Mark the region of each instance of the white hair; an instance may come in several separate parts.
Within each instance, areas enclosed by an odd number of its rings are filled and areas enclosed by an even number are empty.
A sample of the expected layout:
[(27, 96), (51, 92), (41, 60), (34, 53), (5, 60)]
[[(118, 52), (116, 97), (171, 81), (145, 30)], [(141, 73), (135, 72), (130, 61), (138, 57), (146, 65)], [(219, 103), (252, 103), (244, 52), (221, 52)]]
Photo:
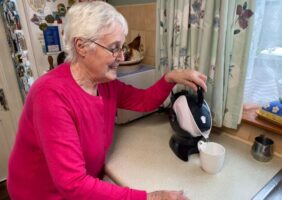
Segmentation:
[(77, 53), (74, 44), (74, 40), (77, 36), (85, 39), (96, 40), (102, 36), (104, 29), (111, 30), (117, 22), (121, 25), (121, 26), (125, 35), (127, 35), (128, 31), (128, 26), (126, 20), (114, 7), (107, 3), (100, 1), (95, 1), (93, 2), (87, 2), (77, 3), (70, 8), (67, 13), (65, 18), (64, 25), (64, 32), (63, 36), (64, 44), (64, 50), (66, 54), (66, 61), (71, 62), (75, 62), (77, 58)]

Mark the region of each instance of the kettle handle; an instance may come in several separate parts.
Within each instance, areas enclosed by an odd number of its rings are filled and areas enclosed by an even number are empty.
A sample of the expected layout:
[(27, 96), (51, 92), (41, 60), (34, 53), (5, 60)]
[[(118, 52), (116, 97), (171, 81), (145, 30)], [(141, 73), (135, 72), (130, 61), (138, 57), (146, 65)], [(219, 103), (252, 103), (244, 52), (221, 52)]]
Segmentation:
[(203, 89), (202, 87), (198, 86), (197, 89), (197, 104), (198, 106), (202, 106), (204, 100)]

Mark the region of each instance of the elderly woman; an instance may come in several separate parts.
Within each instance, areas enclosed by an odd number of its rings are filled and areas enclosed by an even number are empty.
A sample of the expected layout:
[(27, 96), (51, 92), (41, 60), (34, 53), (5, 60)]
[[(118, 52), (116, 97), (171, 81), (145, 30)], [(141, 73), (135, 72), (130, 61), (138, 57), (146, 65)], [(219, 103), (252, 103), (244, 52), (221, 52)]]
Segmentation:
[(64, 33), (65, 51), (67, 55), (66, 62), (41, 77), (35, 82), (30, 90), (23, 109), (19, 124), (16, 141), (10, 159), (7, 185), (9, 193), (13, 200), (54, 199), (71, 199), (75, 200), (94, 199), (186, 199), (180, 191), (157, 191), (149, 193), (139, 190), (123, 187), (100, 180), (105, 162), (105, 157), (112, 142), (114, 123), (117, 108), (128, 109), (138, 111), (151, 111), (157, 108), (164, 101), (175, 84), (180, 83), (196, 90), (196, 84), (206, 89), (206, 76), (193, 70), (178, 70), (170, 71), (152, 86), (144, 90), (135, 88), (116, 80), (119, 62), (124, 60), (122, 47), (128, 31), (127, 23), (123, 16), (107, 3), (101, 2), (84, 2), (75, 5), (69, 9), (65, 21)]

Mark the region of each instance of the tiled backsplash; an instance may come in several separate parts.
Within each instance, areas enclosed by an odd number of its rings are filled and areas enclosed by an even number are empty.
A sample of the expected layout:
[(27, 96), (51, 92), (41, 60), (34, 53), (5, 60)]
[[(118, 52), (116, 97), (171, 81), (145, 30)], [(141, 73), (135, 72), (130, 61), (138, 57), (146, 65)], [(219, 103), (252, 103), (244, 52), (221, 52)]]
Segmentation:
[(156, 3), (150, 3), (146, 4), (126, 5), (118, 6), (116, 7), (118, 11), (122, 13), (127, 20), (129, 28), (129, 32), (127, 37), (126, 40), (128, 42), (132, 41), (138, 34), (141, 36), (141, 43), (144, 44), (144, 48), (145, 52), (144, 58), (142, 62), (143, 63), (155, 66), (155, 50), (156, 28)]

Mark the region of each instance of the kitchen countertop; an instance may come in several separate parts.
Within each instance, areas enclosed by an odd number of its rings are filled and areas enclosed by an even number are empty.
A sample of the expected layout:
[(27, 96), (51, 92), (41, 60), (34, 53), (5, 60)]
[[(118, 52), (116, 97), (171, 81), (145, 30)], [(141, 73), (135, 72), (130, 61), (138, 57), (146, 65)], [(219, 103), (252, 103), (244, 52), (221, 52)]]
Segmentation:
[(250, 199), (279, 171), (282, 166), (282, 159), (275, 157), (270, 161), (265, 163), (257, 161), (251, 156), (251, 146), (234, 139), (229, 136), (225, 133), (211, 133), (210, 140), (222, 144), (226, 149), (225, 162), (222, 170), (218, 174), (212, 175), (205, 172), (200, 168), (199, 154), (190, 155), (188, 163), (181, 160), (172, 152), (169, 146), (169, 140), (173, 132), (168, 120), (168, 116), (163, 113), (155, 113), (151, 115), (122, 126), (116, 126), (116, 131), (113, 145), (109, 154), (105, 169), (107, 176), (117, 184), (137, 189), (142, 189), (148, 192), (158, 190), (184, 190), (184, 194), (192, 200), (209, 200), (218, 199), (239, 200)]

